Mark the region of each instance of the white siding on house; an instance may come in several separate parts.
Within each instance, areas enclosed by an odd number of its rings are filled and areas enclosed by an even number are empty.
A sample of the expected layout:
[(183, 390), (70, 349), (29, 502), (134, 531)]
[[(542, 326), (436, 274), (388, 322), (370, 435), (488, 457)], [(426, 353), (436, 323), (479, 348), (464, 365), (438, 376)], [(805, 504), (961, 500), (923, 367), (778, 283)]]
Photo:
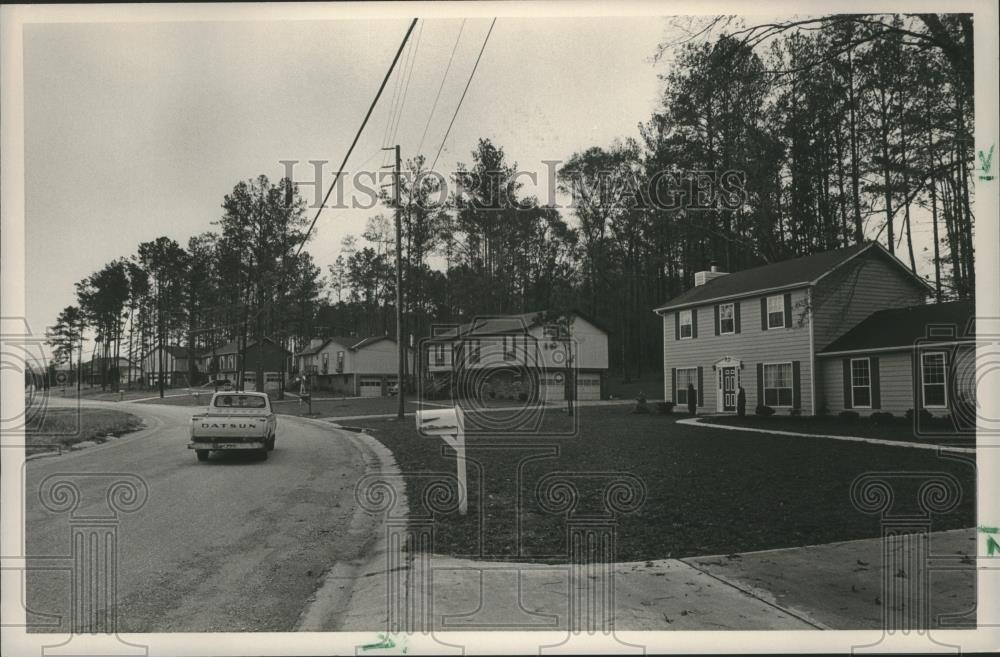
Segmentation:
[(888, 260), (889, 256), (877, 249), (870, 249), (827, 275), (813, 288), (814, 348), (818, 352), (878, 310), (923, 304), (927, 296), (927, 290), (908, 273)]
[(667, 400), (673, 399), (671, 368), (703, 367), (704, 404), (698, 407), (701, 413), (715, 412), (717, 408), (717, 373), (712, 370), (713, 363), (728, 357), (742, 361), (743, 366), (738, 375), (746, 396), (747, 412), (751, 414), (760, 400), (757, 384), (757, 364), (799, 361), (801, 405), (803, 415), (814, 412), (810, 389), (810, 379), (812, 372), (809, 331), (808, 292), (806, 287), (790, 291), (792, 308), (792, 328), (761, 330), (761, 295), (739, 298), (741, 333), (715, 336), (714, 303), (696, 307), (697, 338), (675, 340), (675, 310), (663, 313), (664, 364), (664, 393)]
[[(480, 355), (480, 362), (472, 367), (507, 367), (512, 363), (533, 368), (542, 368), (546, 371), (564, 371), (565, 365), (566, 342), (545, 335), (544, 326), (537, 325), (529, 328), (527, 337), (522, 333), (510, 333), (507, 338), (515, 344), (513, 360), (504, 360), (503, 355), (502, 336), (496, 335), (464, 338), (467, 343), (478, 340)], [(578, 370), (606, 370), (608, 366), (608, 334), (581, 317), (574, 317), (570, 328), (572, 339), (570, 343), (573, 350), (573, 365)], [(453, 342), (444, 342), (441, 353), (443, 357), (439, 364), (436, 358), (437, 343), (424, 343), (425, 356), (428, 360), (428, 369), (432, 372), (452, 370)]]
[[(863, 416), (879, 410), (897, 415), (902, 415), (914, 406), (913, 399), (912, 356), (910, 351), (902, 352), (882, 352), (875, 354), (857, 354), (848, 358), (860, 358), (876, 356), (878, 360), (879, 393), (881, 400), (880, 409), (852, 408)], [(846, 409), (844, 399), (843, 358), (839, 357), (817, 358), (819, 372), (817, 396), (820, 400), (820, 408), (824, 408), (829, 414), (836, 414)]]
[[(395, 341), (385, 339), (363, 347), (353, 354), (352, 364), (358, 374), (396, 375), (398, 371), (398, 347)], [(413, 368), (413, 358), (412, 350), (408, 350), (407, 359), (408, 366), (407, 371), (412, 374)]]

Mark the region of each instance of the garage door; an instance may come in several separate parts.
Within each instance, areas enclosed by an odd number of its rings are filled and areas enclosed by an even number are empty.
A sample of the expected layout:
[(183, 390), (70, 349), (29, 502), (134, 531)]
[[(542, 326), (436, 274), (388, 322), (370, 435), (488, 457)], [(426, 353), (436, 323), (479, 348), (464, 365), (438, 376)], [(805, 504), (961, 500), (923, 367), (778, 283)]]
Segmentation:
[(360, 396), (363, 397), (382, 397), (382, 384), (380, 378), (361, 378), (359, 382)]
[(565, 391), (564, 376), (561, 372), (541, 377), (540, 382), (544, 402), (565, 401)]
[(588, 374), (579, 374), (577, 377), (577, 399), (582, 401), (591, 400), (600, 400), (600, 375)]

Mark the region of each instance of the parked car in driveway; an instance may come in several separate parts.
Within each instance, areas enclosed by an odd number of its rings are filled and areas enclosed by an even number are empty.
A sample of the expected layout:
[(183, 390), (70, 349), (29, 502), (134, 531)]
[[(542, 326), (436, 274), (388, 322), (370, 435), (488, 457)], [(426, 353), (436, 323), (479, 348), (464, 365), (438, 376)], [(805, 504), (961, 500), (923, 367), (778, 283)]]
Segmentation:
[(207, 460), (211, 451), (256, 451), (264, 460), (275, 445), (276, 419), (268, 395), (264, 393), (227, 391), (214, 393), (206, 411), (192, 416), (188, 449), (194, 449), (199, 462)]

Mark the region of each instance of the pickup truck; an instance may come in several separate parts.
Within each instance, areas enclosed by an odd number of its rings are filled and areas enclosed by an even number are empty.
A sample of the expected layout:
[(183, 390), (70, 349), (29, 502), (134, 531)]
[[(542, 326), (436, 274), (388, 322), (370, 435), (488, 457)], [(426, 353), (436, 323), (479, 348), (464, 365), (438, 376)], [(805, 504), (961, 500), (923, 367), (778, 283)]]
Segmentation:
[(194, 449), (199, 462), (207, 460), (211, 450), (254, 450), (265, 460), (269, 451), (275, 448), (276, 419), (267, 393), (225, 391), (213, 394), (207, 410), (192, 417), (188, 449)]

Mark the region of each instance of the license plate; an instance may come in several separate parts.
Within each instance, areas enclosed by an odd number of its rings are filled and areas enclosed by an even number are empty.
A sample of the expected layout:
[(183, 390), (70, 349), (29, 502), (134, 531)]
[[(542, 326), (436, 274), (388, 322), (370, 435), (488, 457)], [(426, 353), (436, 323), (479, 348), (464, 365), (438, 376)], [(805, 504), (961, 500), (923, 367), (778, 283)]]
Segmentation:
[(236, 449), (241, 447), (242, 445), (238, 443), (216, 443), (214, 447), (216, 449)]

